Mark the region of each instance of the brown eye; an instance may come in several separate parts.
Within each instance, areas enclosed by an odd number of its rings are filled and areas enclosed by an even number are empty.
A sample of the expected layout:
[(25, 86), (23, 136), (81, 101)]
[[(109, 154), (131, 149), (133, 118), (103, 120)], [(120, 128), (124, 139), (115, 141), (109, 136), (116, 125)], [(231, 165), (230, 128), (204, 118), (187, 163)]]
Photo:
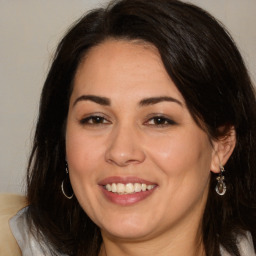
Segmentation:
[(97, 124), (102, 123), (104, 123), (104, 118), (97, 116), (93, 117), (92, 116), (90, 120), (89, 118), (89, 123)]
[(86, 124), (89, 125), (94, 125), (109, 124), (109, 121), (104, 118), (105, 117), (99, 116), (90, 116), (88, 117), (87, 117), (81, 120), (80, 123), (86, 125)]
[(172, 120), (165, 117), (157, 116), (155, 117), (154, 117), (148, 120), (146, 124), (151, 126), (155, 126), (160, 127), (172, 125), (177, 124)]
[(168, 123), (166, 119), (164, 118), (154, 118), (153, 120), (156, 125), (163, 125)]

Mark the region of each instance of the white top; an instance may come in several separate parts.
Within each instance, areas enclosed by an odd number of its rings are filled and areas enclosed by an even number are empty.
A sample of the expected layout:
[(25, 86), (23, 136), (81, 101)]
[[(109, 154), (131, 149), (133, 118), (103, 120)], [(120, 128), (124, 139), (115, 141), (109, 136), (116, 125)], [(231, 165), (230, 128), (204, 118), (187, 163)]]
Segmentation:
[(11, 230), (21, 250), (22, 254), (22, 256), (52, 256), (52, 252), (54, 252), (54, 255), (59, 256), (69, 256), (64, 254), (56, 252), (54, 249), (43, 241), (38, 242), (35, 238), (31, 233), (29, 229), (26, 217), (26, 213), (27, 207), (19, 211), (15, 216), (11, 218), (9, 222)]
[[(27, 207), (17, 213), (10, 221), (10, 226), (13, 234), (22, 252), (22, 256), (51, 256), (53, 251), (56, 256), (69, 256), (64, 254), (56, 252), (54, 249), (42, 242), (39, 243), (34, 237), (29, 230), (27, 222), (25, 213), (27, 209)], [(246, 237), (240, 235), (237, 239), (238, 246), (241, 256), (256, 256), (254, 249), (252, 237), (250, 233), (246, 231)], [(231, 256), (221, 245), (220, 250), (222, 256)]]
[[(252, 237), (250, 233), (251, 232), (246, 232), (246, 237), (242, 236), (238, 236), (237, 241), (238, 248), (241, 255), (242, 256), (256, 256), (255, 250), (254, 249)], [(220, 248), (221, 256), (231, 256), (221, 245)]]

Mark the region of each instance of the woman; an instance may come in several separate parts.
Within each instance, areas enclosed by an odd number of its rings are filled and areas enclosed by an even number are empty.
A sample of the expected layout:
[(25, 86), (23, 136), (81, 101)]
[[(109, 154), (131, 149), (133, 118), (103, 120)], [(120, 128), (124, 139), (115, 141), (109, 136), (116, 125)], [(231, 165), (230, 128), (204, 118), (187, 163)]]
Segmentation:
[(75, 24), (61, 41), (44, 86), (41, 99), (40, 112), (27, 177), (28, 188), (27, 195), (30, 206), (13, 218), (11, 222), (14, 235), (18, 236), (23, 232), (25, 237), (21, 243), (27, 255), (42, 252), (46, 255), (217, 255), (254, 255), (255, 234), (256, 128), (256, 107), (254, 90), (242, 59), (231, 37), (209, 14), (197, 7), (174, 0), (122, 0), (102, 9), (92, 11)]

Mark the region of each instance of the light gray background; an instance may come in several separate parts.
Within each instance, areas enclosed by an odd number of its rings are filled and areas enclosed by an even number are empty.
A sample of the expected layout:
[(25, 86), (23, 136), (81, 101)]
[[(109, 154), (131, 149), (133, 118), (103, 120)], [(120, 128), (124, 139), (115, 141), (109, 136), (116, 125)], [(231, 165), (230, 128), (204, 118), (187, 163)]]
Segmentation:
[[(44, 1), (26, 0), (0, 0), (0, 144), (0, 192), (24, 193), (24, 179), (27, 161), (29, 154), (35, 125), (37, 117), (38, 104), (41, 90), (55, 48), (58, 41), (69, 26), (73, 22), (89, 9), (100, 6), (107, 2), (106, 0), (48, 0)], [(256, 0), (191, 0), (191, 2), (203, 7), (224, 23), (231, 33), (237, 43), (246, 62), (255, 84), (256, 80)]]

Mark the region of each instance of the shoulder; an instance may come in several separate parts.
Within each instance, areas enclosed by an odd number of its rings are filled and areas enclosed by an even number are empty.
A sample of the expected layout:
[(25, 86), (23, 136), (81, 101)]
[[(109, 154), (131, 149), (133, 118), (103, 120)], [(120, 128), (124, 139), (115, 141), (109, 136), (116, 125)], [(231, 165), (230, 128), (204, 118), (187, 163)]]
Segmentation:
[(13, 216), (10, 220), (10, 227), (13, 234), (22, 252), (22, 255), (26, 256), (39, 255), (50, 256), (48, 255), (64, 256), (66, 255), (62, 254), (61, 254), (55, 251), (46, 241), (45, 237), (42, 235), (34, 236), (28, 223), (27, 218), (27, 213), (28, 207), (21, 209), (15, 216)]
[(8, 194), (0, 194), (0, 231), (1, 229), (0, 236), (0, 255), (11, 256), (15, 255), (17, 256), (21, 255), (21, 252), (19, 247), (12, 233), (9, 225), (9, 221), (19, 210), (23, 208), (27, 205), (25, 197), (20, 195)]
[[(240, 235), (237, 238), (237, 244), (239, 251), (241, 255), (242, 256), (256, 256), (256, 254), (254, 248), (253, 240), (251, 235), (250, 232), (246, 231), (244, 236)], [(224, 256), (230, 256), (230, 255), (222, 246), (220, 247), (221, 255)]]
[(253, 255), (251, 256), (256, 256), (255, 250), (254, 249), (253, 240), (251, 235), (250, 232), (246, 232), (246, 236), (239, 236), (237, 240), (238, 246), (239, 249), (242, 256)]

